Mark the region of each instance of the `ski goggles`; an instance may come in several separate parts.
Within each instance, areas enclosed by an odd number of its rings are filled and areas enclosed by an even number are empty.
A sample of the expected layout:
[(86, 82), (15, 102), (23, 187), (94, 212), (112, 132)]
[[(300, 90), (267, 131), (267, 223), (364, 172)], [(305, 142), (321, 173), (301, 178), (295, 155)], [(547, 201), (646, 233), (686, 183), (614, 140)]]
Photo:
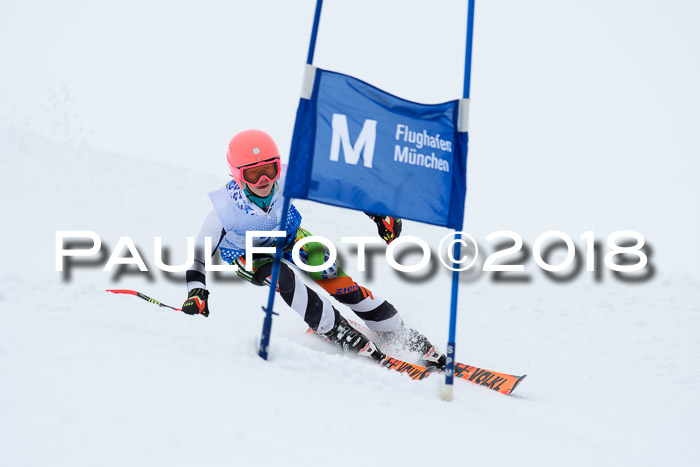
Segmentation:
[(257, 186), (265, 182), (266, 180), (271, 183), (275, 181), (279, 177), (281, 169), (280, 158), (275, 158), (275, 159), (263, 161), (253, 164), (241, 167), (233, 168), (233, 176), (243, 181), (248, 185)]

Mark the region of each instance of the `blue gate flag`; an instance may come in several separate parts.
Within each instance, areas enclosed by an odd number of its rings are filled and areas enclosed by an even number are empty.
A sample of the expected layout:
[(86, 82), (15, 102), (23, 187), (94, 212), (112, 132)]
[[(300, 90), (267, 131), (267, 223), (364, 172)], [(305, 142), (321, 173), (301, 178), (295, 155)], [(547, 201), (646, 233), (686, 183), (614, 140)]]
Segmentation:
[(463, 225), (466, 184), (468, 99), (463, 99), (428, 105), (404, 100), (350, 76), (307, 65), (307, 72), (297, 113), (284, 192), (286, 197), (305, 199), (380, 215), (388, 215), (461, 230)]

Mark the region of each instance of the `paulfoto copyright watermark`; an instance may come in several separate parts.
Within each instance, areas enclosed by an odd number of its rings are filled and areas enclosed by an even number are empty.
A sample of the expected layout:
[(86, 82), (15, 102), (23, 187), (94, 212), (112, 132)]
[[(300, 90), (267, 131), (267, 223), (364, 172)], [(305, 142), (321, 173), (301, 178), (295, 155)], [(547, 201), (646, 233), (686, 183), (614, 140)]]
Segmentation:
[[(632, 273), (644, 270), (650, 262), (643, 235), (633, 230), (619, 230), (608, 235), (604, 245), (595, 239), (595, 231), (585, 231), (578, 236), (579, 247), (568, 233), (551, 229), (538, 236), (531, 248), (525, 246), (522, 237), (514, 231), (500, 229), (483, 237), (488, 243), (497, 246), (488, 254), (481, 254), (478, 242), (468, 232), (455, 232), (442, 237), (436, 255), (443, 267), (453, 271), (466, 271), (477, 267), (480, 271), (499, 273), (524, 271), (526, 262), (533, 260), (537, 267), (548, 273), (556, 273), (585, 262), (585, 271), (593, 272), (603, 267), (618, 273)], [(385, 258), (389, 266), (402, 273), (416, 273), (430, 267), (434, 253), (427, 241), (415, 236), (403, 236), (386, 245)], [(56, 231), (56, 271), (61, 272), (66, 264), (77, 263), (76, 258), (105, 257), (101, 237), (95, 231)], [(310, 236), (298, 239), (291, 250), (291, 260), (299, 268), (308, 272), (319, 272), (330, 268), (336, 261), (338, 254), (334, 243), (323, 236)], [(111, 271), (116, 266), (135, 265), (142, 272), (150, 271), (131, 237), (121, 237), (104, 264), (103, 271)], [(245, 244), (246, 265), (252, 265), (252, 254), (275, 254), (274, 241), (287, 237), (284, 231), (247, 231)], [(155, 268), (168, 273), (183, 272), (191, 268), (195, 258), (195, 237), (186, 237), (187, 261), (178, 265), (167, 264), (164, 260), (162, 237), (153, 237)], [(383, 241), (376, 237), (341, 237), (341, 244), (356, 246), (357, 271), (363, 272), (366, 268), (366, 246), (371, 245), (382, 245)], [(325, 262), (319, 265), (309, 265), (302, 260), (300, 252), (303, 246), (313, 242), (321, 243), (326, 251)], [(396, 250), (405, 245), (420, 249), (420, 259), (412, 264), (402, 264)], [(214, 264), (210, 255), (205, 255), (205, 271), (237, 271), (236, 265)], [(553, 249), (564, 250), (556, 262), (551, 260)], [(206, 237), (204, 251), (213, 251), (212, 239)]]

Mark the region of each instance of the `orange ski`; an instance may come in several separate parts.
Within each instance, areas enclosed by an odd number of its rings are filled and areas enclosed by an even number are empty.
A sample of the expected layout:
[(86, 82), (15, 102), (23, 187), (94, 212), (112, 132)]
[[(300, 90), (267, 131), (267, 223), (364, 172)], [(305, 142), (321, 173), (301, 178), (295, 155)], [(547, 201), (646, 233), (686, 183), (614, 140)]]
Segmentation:
[[(512, 393), (526, 375), (519, 376), (496, 372), (480, 368), (457, 362), (456, 361), (454, 366), (455, 372), (454, 376), (485, 387), (503, 394), (508, 395)], [(444, 371), (435, 367), (427, 367), (402, 361), (392, 357), (387, 356), (379, 365), (406, 374), (414, 380), (421, 380), (436, 372), (444, 373)], [(376, 335), (364, 326), (354, 321), (350, 321), (357, 328), (367, 335), (374, 339)], [(314, 335), (322, 339), (327, 340), (311, 329), (307, 329), (306, 333)]]
[(476, 384), (481, 385), (498, 392), (507, 395), (511, 394), (522, 380), (527, 376), (518, 376), (495, 372), (488, 370), (479, 368), (461, 363), (455, 362), (455, 377), (461, 378)]
[(392, 357), (387, 356), (383, 361), (379, 363), (383, 367), (407, 374), (410, 377), (415, 380), (421, 380), (427, 377), (437, 369), (434, 367), (426, 367), (402, 361)]

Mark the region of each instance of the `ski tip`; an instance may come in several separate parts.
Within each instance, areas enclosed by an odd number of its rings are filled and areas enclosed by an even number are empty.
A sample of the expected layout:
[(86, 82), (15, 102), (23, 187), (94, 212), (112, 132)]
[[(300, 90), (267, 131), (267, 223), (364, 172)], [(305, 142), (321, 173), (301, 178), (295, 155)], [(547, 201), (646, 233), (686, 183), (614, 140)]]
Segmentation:
[(513, 392), (520, 383), (521, 381), (525, 379), (527, 375), (521, 375), (517, 380), (513, 385), (513, 386), (508, 394), (509, 395), (513, 393)]

